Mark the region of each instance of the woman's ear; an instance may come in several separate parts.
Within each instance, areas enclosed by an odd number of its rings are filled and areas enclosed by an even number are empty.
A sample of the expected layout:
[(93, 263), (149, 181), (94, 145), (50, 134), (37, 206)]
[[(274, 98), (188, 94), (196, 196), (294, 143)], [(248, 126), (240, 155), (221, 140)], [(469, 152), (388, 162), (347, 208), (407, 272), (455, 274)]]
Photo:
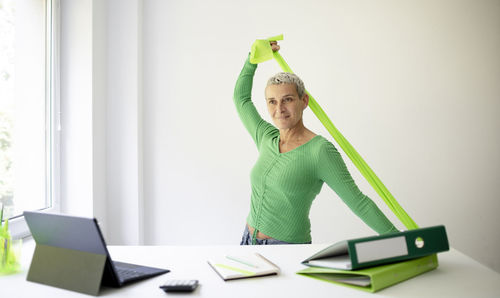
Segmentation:
[(303, 109), (306, 109), (309, 103), (309, 95), (306, 93), (304, 93), (302, 101), (303, 100), (305, 104), (305, 105)]

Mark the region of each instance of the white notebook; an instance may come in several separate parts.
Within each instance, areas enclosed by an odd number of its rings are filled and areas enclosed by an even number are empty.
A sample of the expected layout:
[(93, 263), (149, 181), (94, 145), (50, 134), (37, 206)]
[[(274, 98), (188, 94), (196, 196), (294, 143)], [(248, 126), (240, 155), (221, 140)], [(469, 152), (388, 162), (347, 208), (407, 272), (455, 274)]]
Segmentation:
[(260, 254), (256, 253), (250, 253), (243, 255), (228, 255), (207, 260), (209, 264), (224, 281), (228, 280), (246, 278), (280, 274), (280, 268)]

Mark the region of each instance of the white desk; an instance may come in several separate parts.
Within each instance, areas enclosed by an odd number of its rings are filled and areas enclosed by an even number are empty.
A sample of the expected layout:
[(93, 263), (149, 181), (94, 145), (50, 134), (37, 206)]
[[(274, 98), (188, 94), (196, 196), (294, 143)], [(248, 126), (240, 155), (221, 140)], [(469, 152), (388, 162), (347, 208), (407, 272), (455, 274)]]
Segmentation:
[[(108, 247), (113, 260), (122, 261), (170, 269), (170, 273), (129, 285), (119, 289), (105, 288), (101, 290), (100, 296), (131, 297), (168, 297), (168, 296), (233, 298), (246, 297), (312, 297), (373, 297), (377, 296), (390, 297), (500, 297), (500, 274), (493, 271), (455, 250), (439, 254), (440, 265), (437, 269), (373, 294), (297, 275), (294, 273), (303, 268), (299, 262), (327, 245), (288, 245), (284, 246), (112, 246)], [(224, 282), (206, 262), (208, 258), (228, 254), (235, 254), (245, 252), (259, 252), (277, 264), (282, 270), (281, 275)], [(26, 277), (34, 247), (34, 241), (24, 242), (22, 261), (22, 272), (12, 275), (0, 276), (0, 292), (2, 298), (25, 297), (93, 297), (90, 296), (26, 281)], [(197, 290), (190, 294), (167, 294), (157, 287), (166, 279), (178, 279), (197, 279), (201, 282)]]

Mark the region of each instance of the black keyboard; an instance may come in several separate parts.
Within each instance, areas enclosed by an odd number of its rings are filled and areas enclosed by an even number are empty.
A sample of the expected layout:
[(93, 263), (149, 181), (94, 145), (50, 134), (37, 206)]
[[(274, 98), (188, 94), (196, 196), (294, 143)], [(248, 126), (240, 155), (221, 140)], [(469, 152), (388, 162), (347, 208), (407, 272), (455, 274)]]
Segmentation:
[(119, 262), (113, 262), (115, 269), (117, 275), (121, 283), (124, 283), (132, 281), (139, 280), (158, 275), (168, 272), (168, 270), (150, 267), (132, 264)]

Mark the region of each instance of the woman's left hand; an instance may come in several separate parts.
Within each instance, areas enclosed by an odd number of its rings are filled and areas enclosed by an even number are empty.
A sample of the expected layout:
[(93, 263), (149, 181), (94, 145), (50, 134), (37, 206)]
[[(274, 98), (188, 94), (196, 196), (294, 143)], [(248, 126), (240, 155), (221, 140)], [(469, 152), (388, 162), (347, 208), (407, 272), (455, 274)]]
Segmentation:
[(271, 49), (272, 47), (273, 52), (276, 52), (280, 50), (280, 46), (278, 45), (277, 41), (270, 41)]

